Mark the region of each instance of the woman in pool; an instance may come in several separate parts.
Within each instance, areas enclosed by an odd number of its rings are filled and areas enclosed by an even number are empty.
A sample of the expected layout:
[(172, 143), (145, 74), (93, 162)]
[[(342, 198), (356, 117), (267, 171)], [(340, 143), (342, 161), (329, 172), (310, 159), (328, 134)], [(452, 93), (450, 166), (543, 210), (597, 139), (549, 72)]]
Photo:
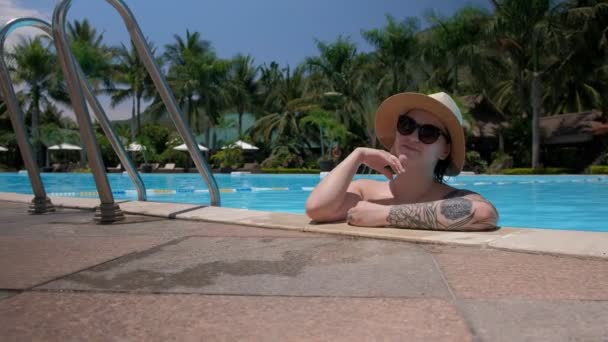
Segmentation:
[[(311, 193), (306, 203), (306, 214), (316, 222), (328, 222), (346, 219), (347, 223), (357, 226), (411, 228), (415, 229), (472, 231), (496, 229), (498, 214), (494, 206), (480, 195), (471, 191), (456, 189), (442, 182), (444, 175), (453, 176), (459, 174), (464, 163), (465, 147), (461, 113), (457, 105), (448, 94), (442, 92), (430, 95), (415, 93), (402, 93), (391, 96), (380, 105), (375, 116), (376, 135), (388, 151), (361, 147), (356, 149), (325, 177)], [(388, 182), (365, 179), (352, 181), (353, 176), (362, 163), (387, 176)]]

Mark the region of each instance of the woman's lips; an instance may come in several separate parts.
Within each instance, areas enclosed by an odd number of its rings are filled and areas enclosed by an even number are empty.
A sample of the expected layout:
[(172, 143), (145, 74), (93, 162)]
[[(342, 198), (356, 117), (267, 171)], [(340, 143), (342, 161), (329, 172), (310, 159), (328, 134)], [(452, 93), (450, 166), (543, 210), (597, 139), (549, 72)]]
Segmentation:
[(401, 145), (401, 148), (408, 151), (420, 152), (420, 150), (413, 147), (409, 145)]

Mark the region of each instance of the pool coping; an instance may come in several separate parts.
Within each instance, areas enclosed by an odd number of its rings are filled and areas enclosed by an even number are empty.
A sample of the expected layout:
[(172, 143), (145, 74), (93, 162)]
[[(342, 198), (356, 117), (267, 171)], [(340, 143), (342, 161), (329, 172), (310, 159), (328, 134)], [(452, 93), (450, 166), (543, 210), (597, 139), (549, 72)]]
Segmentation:
[[(608, 232), (595, 232), (525, 228), (503, 227), (495, 231), (485, 232), (449, 232), (408, 229), (355, 227), (344, 223), (314, 224), (304, 214), (277, 213), (245, 209), (205, 206), (193, 204), (141, 201), (117, 201), (122, 211), (128, 214), (151, 216), (173, 219), (231, 224), (261, 228), (293, 230), (298, 231), (371, 238), (429, 244), (472, 246), (521, 252), (608, 260)], [(57, 207), (90, 210), (94, 210), (100, 204), (99, 199), (51, 196), (51, 201)], [(0, 201), (27, 203), (32, 201), (32, 195), (4, 192), (0, 192)]]

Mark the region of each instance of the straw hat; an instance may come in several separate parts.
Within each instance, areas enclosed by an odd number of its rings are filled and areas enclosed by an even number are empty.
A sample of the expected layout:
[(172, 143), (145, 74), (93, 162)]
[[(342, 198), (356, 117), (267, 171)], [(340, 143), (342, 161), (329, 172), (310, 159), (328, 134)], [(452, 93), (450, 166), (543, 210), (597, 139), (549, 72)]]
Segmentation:
[(465, 157), (465, 145), (464, 132), (462, 126), (462, 115), (457, 105), (449, 95), (443, 92), (427, 95), (419, 93), (406, 92), (393, 95), (382, 102), (375, 115), (375, 128), (376, 134), (381, 143), (389, 150), (390, 150), (394, 142), (398, 117), (414, 109), (420, 109), (434, 114), (443, 124), (447, 128), (451, 141), (451, 148), (450, 155), (451, 163), (446, 171), (446, 175), (451, 176), (458, 175), (462, 169)]

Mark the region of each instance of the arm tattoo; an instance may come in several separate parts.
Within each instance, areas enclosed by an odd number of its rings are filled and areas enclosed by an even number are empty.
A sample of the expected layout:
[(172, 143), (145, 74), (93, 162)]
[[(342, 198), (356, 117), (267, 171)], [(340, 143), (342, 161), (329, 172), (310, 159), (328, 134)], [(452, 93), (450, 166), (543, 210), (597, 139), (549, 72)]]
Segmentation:
[[(443, 199), (439, 201), (391, 206), (387, 220), (390, 225), (395, 227), (436, 230), (451, 230), (453, 231), (464, 230), (472, 224), (475, 214), (473, 202), (483, 202), (489, 204), (498, 219), (498, 214), (495, 207), (488, 201), (476, 193), (468, 190), (461, 190), (457, 189), (445, 195)], [(473, 224), (479, 227), (487, 226), (489, 228), (494, 228), (496, 223), (491, 220), (483, 221), (479, 221)], [(466, 195), (476, 195), (480, 198), (467, 198)]]
[[(471, 201), (465, 198), (456, 198), (458, 199), (447, 200), (436, 202), (409, 204), (391, 207), (387, 220), (390, 225), (398, 227), (439, 230), (460, 230), (472, 221), (474, 214)], [(447, 217), (451, 222), (442, 223), (439, 219), (438, 212)]]
[(474, 200), (478, 202), (483, 202), (489, 205), (492, 209), (497, 219), (498, 219), (498, 212), (496, 208), (491, 202), (487, 200), (477, 193), (469, 190), (460, 189), (456, 189), (444, 196), (444, 199), (447, 199), (461, 197), (468, 195), (476, 195), (479, 197)]
[(442, 201), (440, 207), (441, 214), (445, 217), (451, 220), (455, 220), (460, 219), (472, 213), (472, 201), (468, 199), (461, 197), (447, 199)]

